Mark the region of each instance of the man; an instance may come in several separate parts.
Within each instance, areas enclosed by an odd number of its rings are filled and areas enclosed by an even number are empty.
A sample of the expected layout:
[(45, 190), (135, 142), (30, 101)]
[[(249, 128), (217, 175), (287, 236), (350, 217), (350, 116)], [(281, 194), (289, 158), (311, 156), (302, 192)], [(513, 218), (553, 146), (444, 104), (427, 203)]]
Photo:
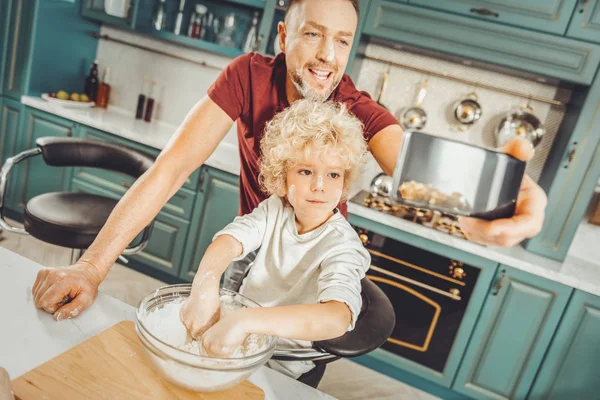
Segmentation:
[[(222, 72), (205, 97), (196, 104), (154, 164), (132, 187), (114, 209), (107, 222), (92, 245), (75, 265), (56, 269), (45, 269), (39, 272), (33, 288), (36, 306), (54, 315), (55, 320), (75, 317), (92, 303), (97, 295), (98, 287), (114, 262), (128, 244), (154, 217), (168, 200), (182, 185), (188, 176), (205, 162), (236, 120), (241, 158), (240, 188), (241, 214), (249, 213), (265, 198), (258, 185), (259, 145), (265, 123), (296, 100), (302, 98), (342, 101), (363, 123), (370, 150), (386, 174), (392, 174), (401, 143), (402, 130), (393, 116), (371, 99), (367, 93), (357, 91), (349, 77), (344, 75), (358, 22), (358, 0), (292, 0), (284, 23), (278, 25), (282, 53), (273, 60), (257, 54), (244, 55), (236, 59)], [(538, 233), (543, 223), (546, 195), (529, 177), (525, 177), (519, 196), (516, 214), (513, 218), (491, 222), (466, 218), (460, 220), (461, 227), (469, 238), (480, 243), (510, 246)], [(512, 141), (506, 151), (518, 158), (529, 159), (534, 150), (522, 141)], [(346, 215), (347, 209), (343, 203), (339, 209)], [(66, 295), (71, 302), (63, 305), (62, 301)]]

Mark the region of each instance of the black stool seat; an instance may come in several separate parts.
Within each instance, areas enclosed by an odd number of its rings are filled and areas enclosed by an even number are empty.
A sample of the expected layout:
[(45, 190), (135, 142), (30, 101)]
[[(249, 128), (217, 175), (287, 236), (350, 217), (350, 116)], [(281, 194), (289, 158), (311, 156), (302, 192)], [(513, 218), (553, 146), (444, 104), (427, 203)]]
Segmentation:
[(91, 245), (118, 201), (106, 197), (84, 193), (74, 193), (61, 192), (57, 193), (48, 193), (37, 196), (27, 202), (24, 214), (24, 225), (27, 232), (33, 236), (45, 242), (68, 248), (85, 249)]

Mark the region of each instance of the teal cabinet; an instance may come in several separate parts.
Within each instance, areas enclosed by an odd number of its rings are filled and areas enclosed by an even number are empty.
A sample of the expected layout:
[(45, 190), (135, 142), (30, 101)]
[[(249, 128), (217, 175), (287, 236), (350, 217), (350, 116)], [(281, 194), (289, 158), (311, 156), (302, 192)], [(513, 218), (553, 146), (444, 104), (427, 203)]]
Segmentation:
[(600, 61), (600, 46), (585, 42), (534, 32), (529, 30), (505, 26), (447, 13), (383, 0), (372, 0), (363, 34), (382, 39), (406, 44), (457, 56), (499, 65), (544, 76), (549, 76), (568, 81), (589, 85), (593, 79)]
[(201, 173), (201, 187), (196, 200), (190, 233), (187, 244), (187, 249), (180, 274), (180, 278), (188, 281), (192, 281), (197, 270), (199, 264), (214, 235), (232, 221), (239, 213), (239, 200), (238, 177), (228, 173), (208, 167), (203, 167)]
[[(134, 178), (124, 174), (112, 171), (101, 169), (85, 167), (74, 167), (74, 177), (88, 182), (98, 187), (117, 193), (121, 196), (131, 187), (135, 180)], [(196, 194), (195, 189), (197, 188), (199, 177), (199, 169), (189, 176), (184, 184), (164, 206), (163, 210), (175, 216), (188, 220), (191, 216)], [(79, 125), (76, 136), (80, 138), (111, 142), (129, 147), (153, 157), (158, 156), (159, 151), (137, 143), (83, 125)]]
[(476, 399), (524, 399), (529, 391), (543, 357), (554, 334), (572, 291), (569, 287), (517, 270), (501, 265), (484, 305), (453, 386), (454, 390)]
[(487, 0), (410, 0), (411, 4), (442, 10), (484, 20), (511, 25), (521, 28), (563, 35), (566, 30), (577, 0), (547, 0), (525, 1)]
[(539, 181), (540, 186), (545, 190), (548, 196), (548, 203), (542, 232), (525, 243), (525, 248), (530, 251), (562, 261), (566, 256), (577, 229), (582, 220), (600, 174), (600, 136), (597, 128), (600, 123), (600, 80), (598, 76), (584, 99), (574, 98), (576, 102), (584, 102), (576, 121), (566, 121), (561, 128), (550, 153)]
[(10, 3), (8, 20), (6, 38), (4, 73), (2, 77), (3, 94), (16, 100), (19, 100), (22, 94), (26, 91), (28, 75), (28, 68), (29, 52), (31, 47), (32, 27), (34, 20), (34, 13), (33, 0), (4, 0)]
[[(20, 129), (23, 106), (18, 102), (8, 98), (0, 97), (0, 166), (10, 157), (16, 154), (16, 143)], [(5, 206), (11, 209), (15, 208), (17, 202), (16, 189), (16, 182), (15, 175), (11, 174), (8, 185), (7, 194), (5, 201)]]
[[(150, 267), (168, 274), (174, 276), (178, 275), (182, 259), (189, 227), (189, 222), (177, 217), (171, 215), (163, 210), (155, 218), (154, 226), (147, 247), (142, 251), (134, 255), (127, 256), (128, 261), (145, 267)], [(123, 195), (94, 185), (80, 179), (74, 178), (71, 184), (71, 191), (88, 193), (103, 196), (117, 200)]]
[[(60, 167), (53, 167), (46, 165), (41, 155), (24, 161), (15, 168), (16, 172), (11, 179), (17, 179), (16, 197), (16, 210), (21, 213), (28, 200), (43, 193), (64, 191), (69, 189), (72, 168)], [(67, 120), (33, 109), (26, 107), (20, 133), (19, 151), (35, 148), (37, 138), (49, 136), (72, 137), (75, 126), (73, 121)]]
[(585, 40), (597, 43), (600, 43), (600, 1), (596, 0), (591, 0), (587, 1), (581, 1), (578, 5), (571, 21), (567, 32), (567, 36), (578, 39)]
[(600, 362), (600, 297), (576, 290), (568, 306), (562, 321), (543, 363), (532, 390), (528, 398), (533, 400), (540, 399), (554, 400), (571, 399), (595, 399), (600, 395), (600, 379), (598, 379), (598, 366)]
[(9, 25), (10, 5), (10, 0), (0, 0), (0, 10), (3, 10), (2, 14), (0, 14), (0, 98), (3, 94), (5, 61), (6, 57), (7, 39)]

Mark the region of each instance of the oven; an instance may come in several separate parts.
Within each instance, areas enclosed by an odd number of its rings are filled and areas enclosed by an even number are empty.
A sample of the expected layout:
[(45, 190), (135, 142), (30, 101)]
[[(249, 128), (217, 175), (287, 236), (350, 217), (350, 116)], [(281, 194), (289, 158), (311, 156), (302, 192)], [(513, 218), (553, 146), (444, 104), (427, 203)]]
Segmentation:
[(480, 272), (479, 268), (394, 240), (358, 227), (354, 227), (371, 256), (371, 267), (367, 273), (367, 277), (381, 288), (391, 301), (396, 315), (396, 324), (392, 335), (381, 348), (443, 374), (445, 367)]

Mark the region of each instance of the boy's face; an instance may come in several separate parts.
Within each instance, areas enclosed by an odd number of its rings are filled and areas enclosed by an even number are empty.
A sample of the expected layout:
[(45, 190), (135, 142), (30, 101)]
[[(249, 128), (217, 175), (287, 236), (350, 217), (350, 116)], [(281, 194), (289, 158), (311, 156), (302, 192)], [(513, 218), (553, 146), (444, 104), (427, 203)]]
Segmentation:
[(296, 215), (304, 217), (314, 221), (323, 222), (331, 216), (332, 212), (338, 204), (341, 197), (345, 179), (343, 166), (339, 156), (330, 151), (328, 151), (321, 155), (316, 156), (314, 146), (311, 157), (292, 167), (287, 172), (287, 190), (286, 195), (288, 200), (293, 207)]
[(288, 24), (280, 23), (278, 28), (280, 36), (280, 47), (286, 55), (286, 63), (288, 75), (301, 97), (322, 101), (326, 100), (342, 79), (349, 57), (358, 22), (358, 16), (351, 2), (344, 0), (304, 0), (301, 4), (296, 5), (288, 19)]

